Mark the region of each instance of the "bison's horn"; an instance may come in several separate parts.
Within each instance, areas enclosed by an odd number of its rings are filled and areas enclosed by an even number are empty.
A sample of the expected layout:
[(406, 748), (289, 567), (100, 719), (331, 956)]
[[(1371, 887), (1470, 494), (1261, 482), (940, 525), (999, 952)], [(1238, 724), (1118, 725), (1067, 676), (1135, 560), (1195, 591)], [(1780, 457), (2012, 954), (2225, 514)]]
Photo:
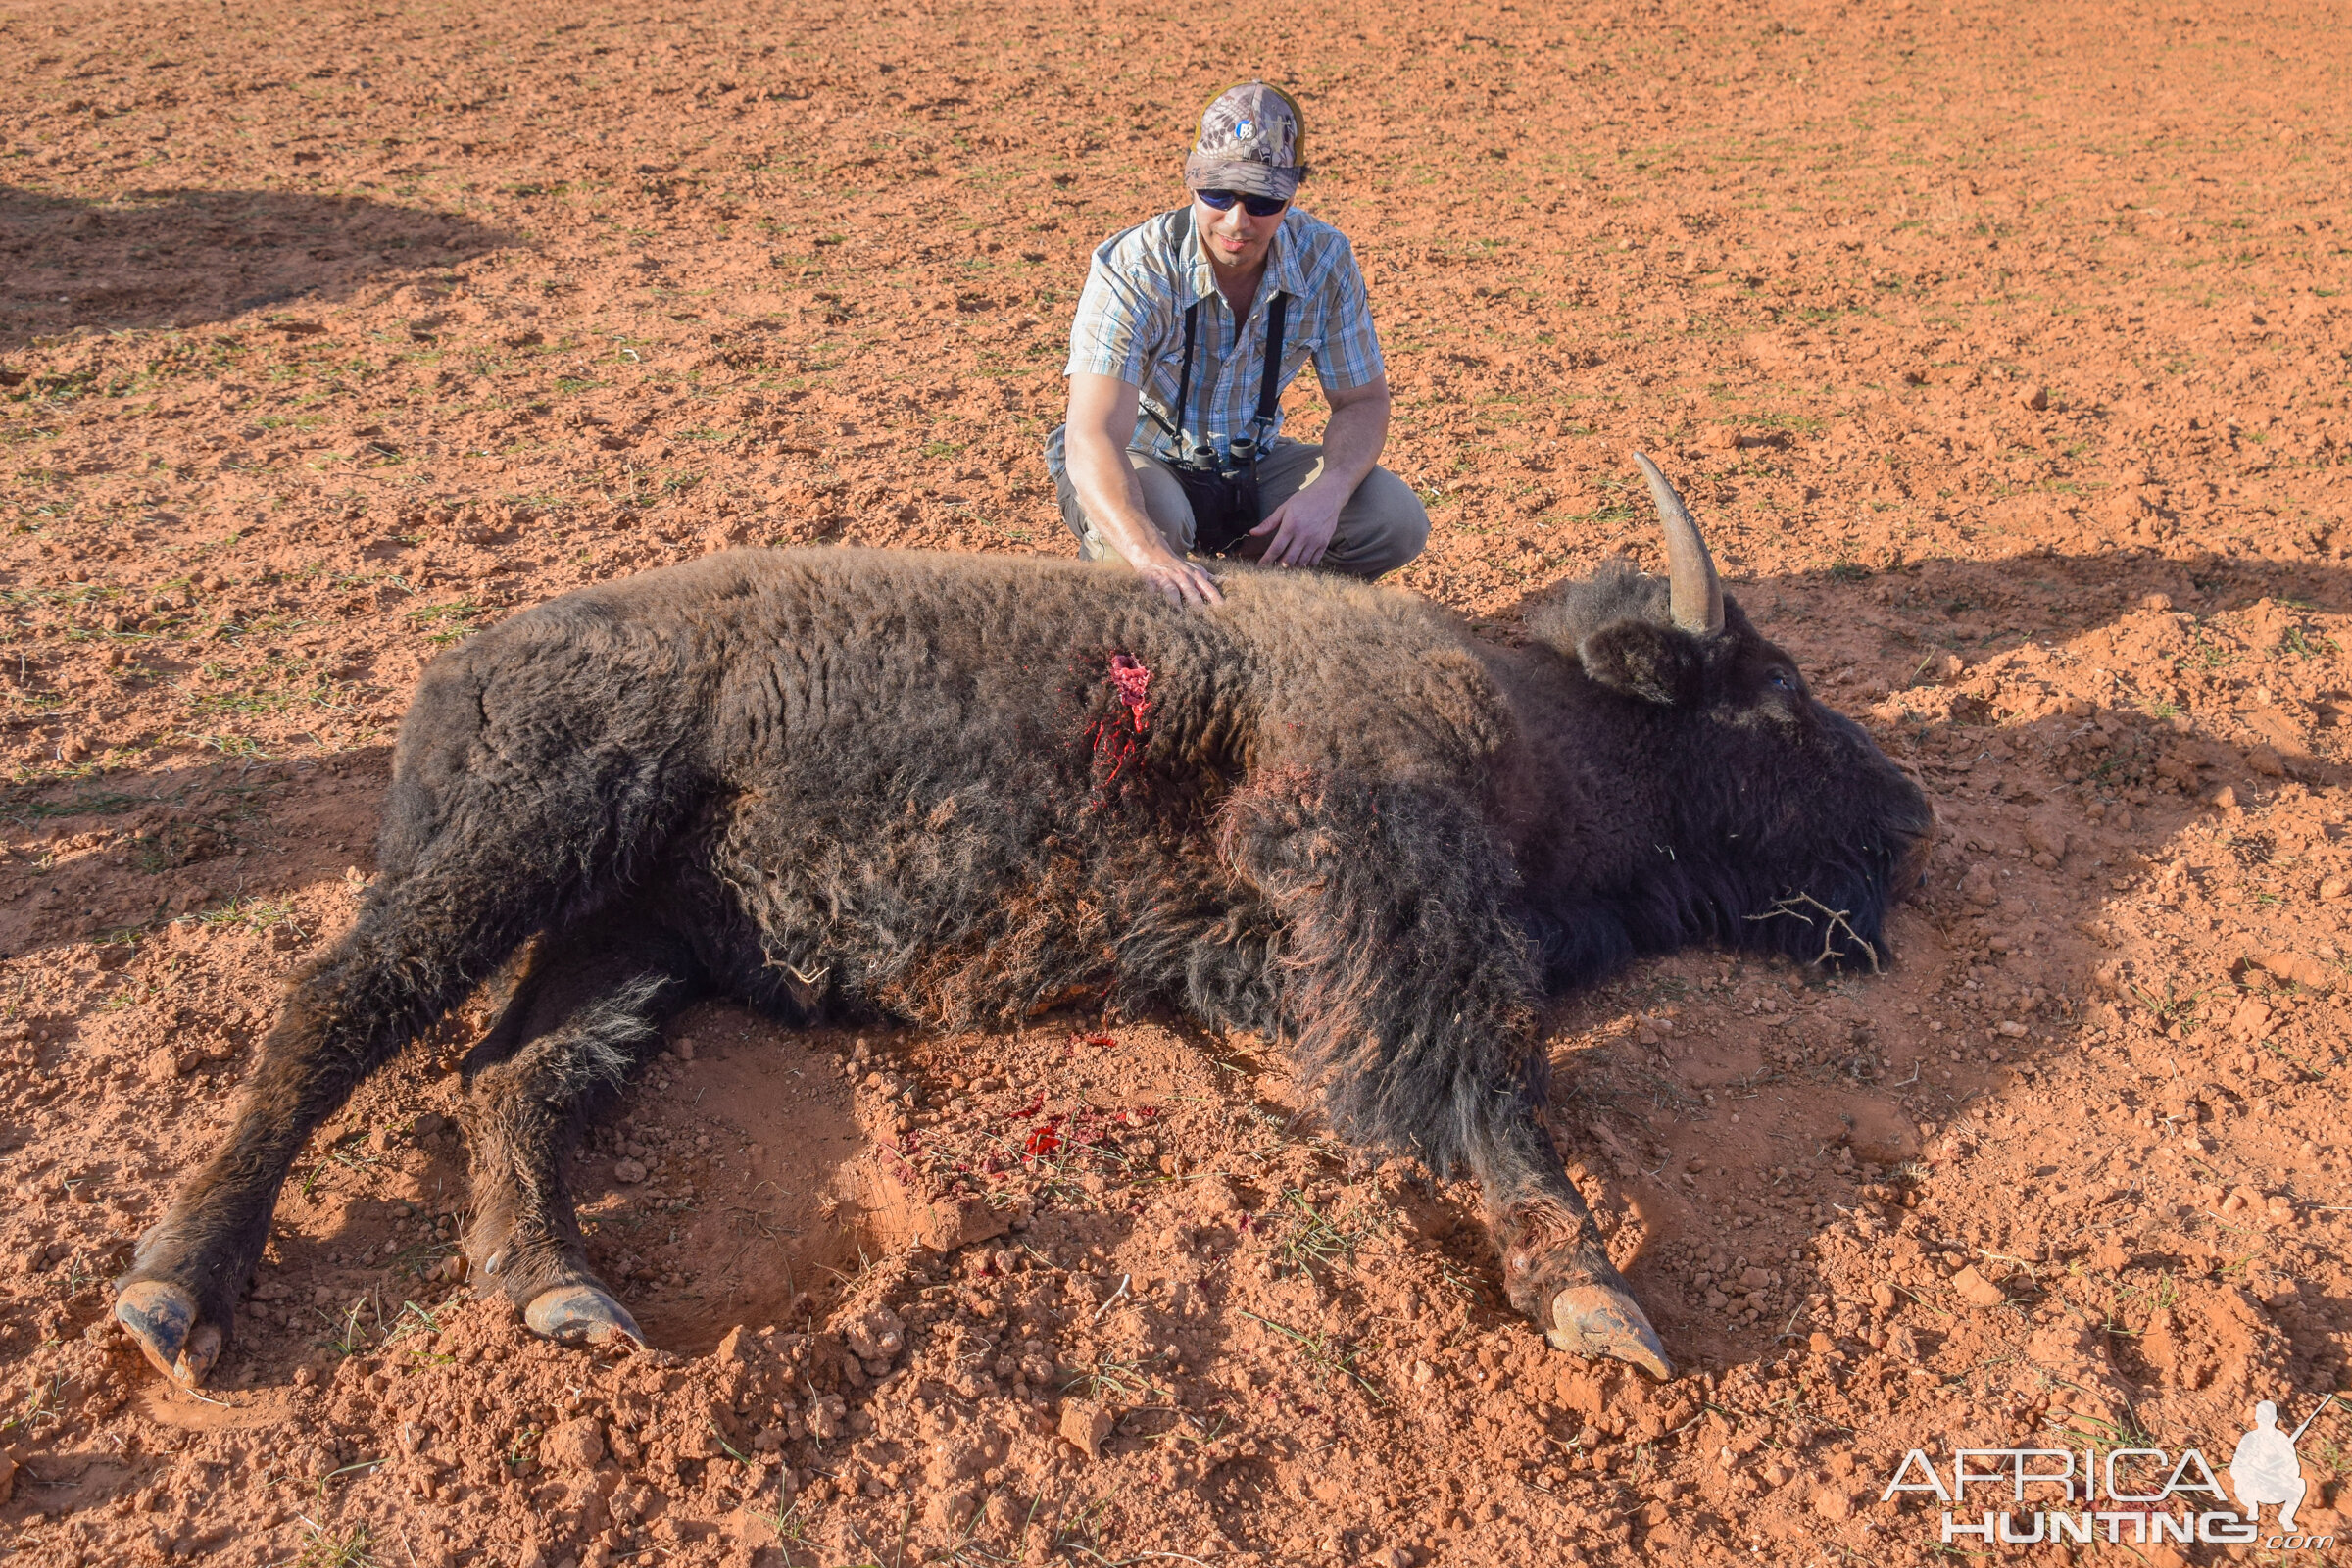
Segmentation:
[(1676, 626), (1689, 632), (1707, 634), (1720, 633), (1725, 622), (1721, 583), (1707, 548), (1689, 510), (1662, 472), (1646, 456), (1637, 451), (1633, 456), (1645, 477), (1665, 530), (1669, 569), (1671, 617)]

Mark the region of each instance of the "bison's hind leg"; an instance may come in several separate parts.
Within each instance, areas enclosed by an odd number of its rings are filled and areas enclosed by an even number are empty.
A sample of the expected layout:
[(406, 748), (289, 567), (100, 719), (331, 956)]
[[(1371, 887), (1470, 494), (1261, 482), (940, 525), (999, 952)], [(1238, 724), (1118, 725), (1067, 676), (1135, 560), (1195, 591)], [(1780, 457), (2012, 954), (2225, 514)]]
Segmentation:
[(344, 1104), (356, 1085), (502, 963), (530, 931), (529, 883), (490, 858), (452, 854), (427, 871), (385, 879), (347, 935), (297, 977), (244, 1092), (231, 1130), (207, 1163), (176, 1195), (162, 1219), (142, 1236), (130, 1269), (117, 1281), (116, 1315), (145, 1355), (166, 1374), (191, 1387), (202, 1383), (228, 1343), (236, 1306), (268, 1243), (275, 1200), (290, 1167), (313, 1131)]
[(588, 1117), (615, 1095), (628, 1073), (659, 1045), (662, 1021), (699, 995), (704, 983), (684, 938), (626, 908), (551, 937), (542, 945), (505, 1012), (465, 1063), (464, 1120), (469, 1145), (473, 1217), (464, 1240), (469, 1262), (483, 1290), (501, 1292), (522, 1308), (533, 1332), (570, 1344), (643, 1339), (628, 1312), (589, 1268), (564, 1166)]

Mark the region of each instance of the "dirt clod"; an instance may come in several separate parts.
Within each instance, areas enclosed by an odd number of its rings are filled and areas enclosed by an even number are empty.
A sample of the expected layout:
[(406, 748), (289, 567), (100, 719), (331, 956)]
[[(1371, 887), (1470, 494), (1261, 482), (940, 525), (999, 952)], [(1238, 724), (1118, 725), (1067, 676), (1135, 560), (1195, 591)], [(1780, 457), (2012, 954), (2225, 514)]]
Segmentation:
[(1116, 1417), (1113, 1411), (1100, 1402), (1081, 1399), (1068, 1399), (1062, 1404), (1057, 1427), (1060, 1436), (1090, 1459), (1100, 1458), (1102, 1446), (1114, 1429)]
[(2328, 963), (2307, 954), (2280, 952), (2267, 955), (2260, 959), (2260, 966), (2273, 976), (2316, 992), (2331, 989), (2340, 972)]
[(1962, 1299), (1971, 1305), (1982, 1308), (1998, 1307), (2006, 1301), (2006, 1294), (2000, 1287), (1984, 1277), (1973, 1264), (1961, 1269), (1952, 1276), (1950, 1283)]
[(582, 1417), (551, 1427), (540, 1442), (540, 1453), (543, 1460), (552, 1467), (590, 1471), (604, 1459), (606, 1448), (602, 1424), (592, 1418)]

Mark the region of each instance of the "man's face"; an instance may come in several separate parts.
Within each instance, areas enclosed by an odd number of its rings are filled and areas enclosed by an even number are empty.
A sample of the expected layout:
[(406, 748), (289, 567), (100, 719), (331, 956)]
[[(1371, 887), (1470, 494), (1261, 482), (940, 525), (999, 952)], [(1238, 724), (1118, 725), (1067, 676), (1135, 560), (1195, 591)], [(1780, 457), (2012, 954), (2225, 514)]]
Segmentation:
[(1288, 210), (1262, 218), (1250, 217), (1242, 201), (1235, 201), (1231, 207), (1221, 212), (1196, 197), (1193, 204), (1195, 223), (1209, 258), (1217, 267), (1247, 270), (1261, 265)]

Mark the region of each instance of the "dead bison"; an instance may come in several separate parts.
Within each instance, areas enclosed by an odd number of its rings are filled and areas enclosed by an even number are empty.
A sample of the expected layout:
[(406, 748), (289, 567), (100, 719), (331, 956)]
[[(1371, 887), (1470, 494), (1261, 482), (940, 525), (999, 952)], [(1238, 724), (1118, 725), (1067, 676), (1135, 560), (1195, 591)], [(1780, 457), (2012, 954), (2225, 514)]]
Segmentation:
[(1813, 700), (1791, 662), (1725, 599), (1700, 537), (1671, 487), (1642, 460), (1667, 528), (1670, 584), (1619, 565), (1565, 589), (1507, 649), (1416, 598), (1316, 576), (1236, 571), (1221, 608), (1178, 611), (1116, 566), (847, 550), (726, 554), (562, 598), (472, 639), (426, 671), (401, 732), (374, 884), (352, 931), (295, 980), (226, 1141), (141, 1244), (116, 1313), (159, 1367), (192, 1385), (215, 1363), (261, 1252), (289, 1163), (361, 1080), (536, 938), (510, 1005), (466, 1063), (475, 1277), (519, 1303), (535, 1331), (574, 1342), (636, 1334), (628, 1314), (587, 1267), (562, 1161), (587, 1115), (656, 1045), (663, 1016), (711, 992), (752, 999), (790, 1019), (858, 1013), (942, 1022), (1008, 1018), (1079, 994), (1166, 1000), (1203, 1022), (1286, 1040), (1342, 1134), (1481, 1181), (1511, 1298), (1560, 1348), (1670, 1370), (1545, 1132), (1546, 1065), (1532, 1025), (1544, 994), (1588, 983), (1633, 956), (1706, 942), (1831, 960), (1879, 956), (1883, 917), (1916, 873), (1933, 816), (1921, 792), (1855, 724)]

